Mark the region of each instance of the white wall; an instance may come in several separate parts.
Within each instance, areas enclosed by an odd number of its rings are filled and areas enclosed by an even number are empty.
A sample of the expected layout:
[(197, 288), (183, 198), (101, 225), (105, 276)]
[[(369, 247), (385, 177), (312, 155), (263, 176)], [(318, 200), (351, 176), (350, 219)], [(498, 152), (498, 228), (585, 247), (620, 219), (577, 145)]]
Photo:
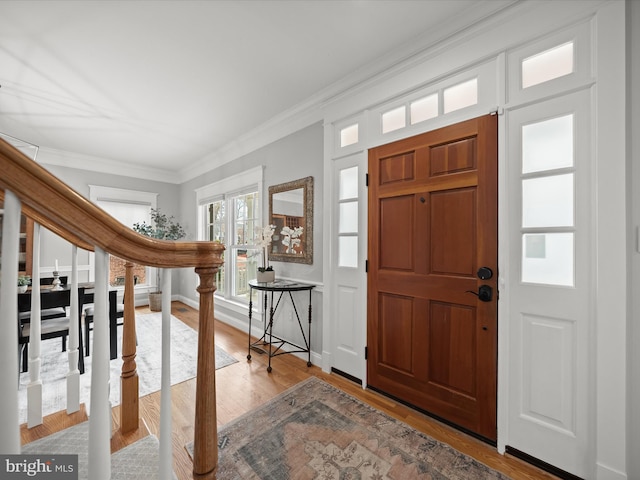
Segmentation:
[[(262, 209), (263, 218), (268, 219), (268, 187), (310, 176), (314, 177), (314, 252), (312, 265), (283, 262), (271, 262), (279, 278), (286, 278), (318, 284), (314, 293), (313, 312), (312, 351), (322, 352), (322, 308), (321, 294), (323, 253), (322, 232), (324, 219), (322, 209), (323, 171), (323, 129), (321, 124), (316, 123), (284, 138), (223, 165), (180, 185), (180, 217), (191, 232), (197, 232), (196, 189), (210, 184), (259, 166), (264, 166)], [(215, 307), (215, 316), (241, 329), (248, 328), (247, 307), (235, 307), (216, 300)], [(175, 291), (179, 293), (184, 301), (192, 305), (197, 306), (198, 296), (196, 290), (198, 279), (192, 269), (182, 269), (178, 285), (174, 284)]]
[(627, 60), (628, 64), (627, 93), (630, 100), (629, 106), (627, 130), (628, 140), (628, 185), (629, 239), (630, 279), (628, 287), (630, 312), (628, 319), (628, 359), (629, 363), (628, 376), (628, 413), (629, 417), (628, 448), (628, 479), (640, 479), (640, 406), (640, 256), (640, 230), (640, 163), (640, 106), (640, 92), (638, 88), (640, 84), (640, 2), (636, 1), (627, 1), (628, 27)]

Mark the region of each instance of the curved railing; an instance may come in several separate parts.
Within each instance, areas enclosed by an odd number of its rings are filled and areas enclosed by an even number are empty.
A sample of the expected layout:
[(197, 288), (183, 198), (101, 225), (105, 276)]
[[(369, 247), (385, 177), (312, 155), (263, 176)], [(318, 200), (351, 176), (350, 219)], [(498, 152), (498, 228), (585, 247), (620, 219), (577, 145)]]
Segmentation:
[[(133, 263), (162, 268), (194, 267), (200, 278), (199, 334), (194, 449), (194, 476), (201, 478), (214, 478), (217, 465), (217, 435), (215, 389), (215, 365), (213, 309), (214, 276), (222, 262), (223, 245), (212, 242), (179, 242), (158, 240), (143, 236), (123, 225), (100, 208), (72, 189), (52, 174), (4, 141), (0, 139), (0, 187), (5, 193), (5, 210), (10, 199), (15, 198), (18, 210), (49, 230), (82, 249), (114, 255)], [(125, 323), (123, 347), (123, 357), (128, 369), (126, 377), (135, 376), (135, 326), (127, 328), (127, 316), (133, 317), (133, 275), (127, 275), (125, 291)], [(3, 316), (1, 321), (5, 332), (15, 328), (17, 315), (12, 315), (12, 297), (16, 297), (16, 281), (9, 281), (2, 286)], [(0, 451), (7, 453), (20, 453), (17, 415), (11, 429), (12, 433), (0, 437)], [(13, 374), (0, 365), (3, 380), (17, 386), (17, 368)], [(97, 294), (103, 284), (106, 291), (108, 281), (98, 282), (99, 272), (96, 268), (96, 311), (104, 296)], [(17, 342), (13, 338), (2, 343), (0, 347), (11, 350), (5, 355), (17, 354)], [(13, 398), (4, 401), (8, 388), (0, 393), (0, 415), (6, 405), (12, 405)], [(98, 335), (100, 318), (94, 318), (94, 337)], [(10, 280), (14, 272), (2, 272), (2, 279)], [(89, 470), (98, 473), (104, 467), (108, 473), (109, 468), (102, 465)], [(163, 439), (161, 434), (161, 452), (163, 448)], [(128, 410), (124, 404), (120, 411)], [(123, 389), (125, 374), (123, 366)], [(7, 257), (3, 246), (3, 256)], [(8, 339), (12, 335), (2, 335)], [(99, 478), (109, 478), (103, 474)], [(137, 418), (137, 401), (135, 408)]]

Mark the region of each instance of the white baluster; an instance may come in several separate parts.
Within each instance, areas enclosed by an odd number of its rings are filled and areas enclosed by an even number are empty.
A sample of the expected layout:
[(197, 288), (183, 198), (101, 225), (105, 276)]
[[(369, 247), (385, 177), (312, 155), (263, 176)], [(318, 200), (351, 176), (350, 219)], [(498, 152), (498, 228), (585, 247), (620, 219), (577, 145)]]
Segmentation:
[(109, 272), (108, 256), (102, 249), (95, 247), (95, 273), (94, 318), (91, 378), (90, 412), (89, 427), (89, 466), (88, 477), (92, 480), (109, 480), (111, 475), (110, 450), (111, 426), (111, 412), (109, 398), (110, 377), (109, 364), (108, 284)]
[(2, 240), (2, 268), (0, 272), (1, 285), (0, 292), (0, 324), (2, 332), (9, 332), (0, 336), (0, 383), (3, 387), (0, 391), (0, 423), (2, 430), (0, 437), (0, 451), (4, 454), (20, 454), (20, 438), (18, 418), (18, 344), (16, 336), (10, 332), (17, 332), (18, 311), (17, 304), (17, 296), (18, 258), (21, 208), (20, 201), (11, 191), (5, 189)]
[(160, 445), (159, 450), (160, 454), (159, 477), (162, 480), (168, 480), (173, 478), (171, 428), (171, 383), (170, 368), (171, 364), (170, 349), (171, 301), (171, 270), (165, 268), (162, 272), (162, 351), (161, 388), (160, 431)]
[(29, 428), (34, 427), (43, 423), (42, 405), (42, 381), (40, 376), (41, 358), (41, 312), (40, 279), (39, 275), (40, 267), (40, 225), (34, 221), (33, 235), (31, 309), (29, 344), (29, 375), (30, 381), (27, 387), (27, 424)]
[(71, 281), (69, 286), (71, 297), (69, 328), (68, 355), (69, 369), (67, 376), (67, 414), (79, 411), (80, 405), (80, 373), (78, 368), (79, 354), (79, 312), (80, 308), (79, 303), (78, 290), (77, 254), (78, 250), (77, 245), (72, 245), (72, 262)]

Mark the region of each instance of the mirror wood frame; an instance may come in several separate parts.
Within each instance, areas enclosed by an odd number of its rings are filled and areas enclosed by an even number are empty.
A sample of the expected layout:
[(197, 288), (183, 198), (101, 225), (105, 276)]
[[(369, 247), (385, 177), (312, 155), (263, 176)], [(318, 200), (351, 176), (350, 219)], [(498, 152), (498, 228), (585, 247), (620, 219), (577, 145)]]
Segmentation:
[(303, 188), (304, 233), (302, 245), (303, 247), (302, 254), (275, 253), (269, 252), (269, 259), (275, 261), (300, 263), (309, 264), (313, 264), (313, 178), (312, 176), (281, 184), (269, 186), (269, 223), (275, 225), (273, 214), (273, 195), (279, 193), (295, 190)]

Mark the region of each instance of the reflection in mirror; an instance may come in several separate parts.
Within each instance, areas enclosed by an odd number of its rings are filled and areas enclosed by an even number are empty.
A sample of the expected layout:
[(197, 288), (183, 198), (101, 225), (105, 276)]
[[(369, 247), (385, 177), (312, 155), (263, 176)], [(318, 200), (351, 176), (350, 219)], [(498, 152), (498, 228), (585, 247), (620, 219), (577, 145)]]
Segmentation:
[(275, 261), (295, 262), (311, 264), (313, 255), (313, 177), (306, 178), (282, 184), (269, 187), (269, 212), (270, 224), (276, 226), (272, 240), (269, 258)]

